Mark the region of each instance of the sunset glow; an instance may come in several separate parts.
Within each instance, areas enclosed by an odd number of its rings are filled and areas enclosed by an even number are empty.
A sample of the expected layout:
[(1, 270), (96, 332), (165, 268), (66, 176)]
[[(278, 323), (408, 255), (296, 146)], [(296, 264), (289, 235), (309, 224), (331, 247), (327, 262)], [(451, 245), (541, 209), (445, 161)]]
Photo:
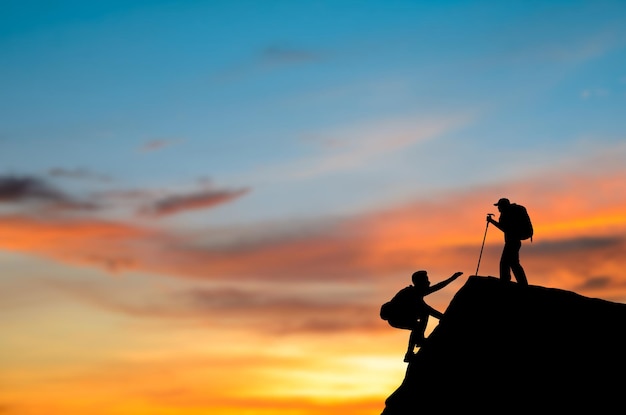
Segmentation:
[[(442, 312), (471, 274), (497, 276), (503, 234), (484, 220), (501, 196), (528, 207), (536, 235), (523, 243), (520, 256), (530, 284), (569, 290), (586, 296), (626, 303), (626, 25), (626, 4), (620, 1), (526, 2), (317, 1), (313, 2), (185, 1), (7, 1), (0, 15), (1, 86), (0, 146), (0, 415), (374, 415), (382, 412), (386, 398), (401, 384), (407, 367), (403, 360), (409, 332), (392, 328), (379, 317), (380, 306), (409, 283), (412, 272), (426, 268), (433, 284), (461, 270), (464, 276), (426, 300)], [(432, 318), (427, 334), (437, 326)]]

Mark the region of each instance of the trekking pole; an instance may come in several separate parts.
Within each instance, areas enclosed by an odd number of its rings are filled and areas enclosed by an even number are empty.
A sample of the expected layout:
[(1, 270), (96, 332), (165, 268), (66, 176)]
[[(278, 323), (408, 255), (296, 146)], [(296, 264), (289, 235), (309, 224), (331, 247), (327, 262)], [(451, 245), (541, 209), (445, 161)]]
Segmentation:
[[(479, 257), (477, 267), (475, 274), (476, 275), (478, 275), (478, 271), (480, 264), (481, 259), (486, 238), (488, 228), (489, 224), (489, 221), (487, 221), (487, 225), (486, 226), (482, 243)], [(491, 213), (486, 216), (490, 217), (495, 215), (493, 214), (491, 214)]]

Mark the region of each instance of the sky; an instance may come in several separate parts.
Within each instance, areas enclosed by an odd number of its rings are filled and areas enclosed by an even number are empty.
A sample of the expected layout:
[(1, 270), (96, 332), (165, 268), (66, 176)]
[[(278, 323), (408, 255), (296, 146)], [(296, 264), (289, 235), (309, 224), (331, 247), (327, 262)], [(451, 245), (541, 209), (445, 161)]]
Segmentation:
[(609, 301), (626, 302), (626, 30), (626, 4), (622, 1), (273, 1), (70, 1), (2, 0), (0, 11), (0, 414), (15, 415), (225, 415), (374, 415), (403, 380), (408, 332), (392, 328), (379, 318), (379, 306), (408, 284), (413, 271), (426, 269), (433, 284), (461, 270), (462, 277), (426, 300), (442, 312), (470, 274), (497, 276), (503, 235), (484, 221), (501, 196), (527, 207), (534, 224), (534, 239), (523, 243), (520, 255), (530, 284), (558, 288)]

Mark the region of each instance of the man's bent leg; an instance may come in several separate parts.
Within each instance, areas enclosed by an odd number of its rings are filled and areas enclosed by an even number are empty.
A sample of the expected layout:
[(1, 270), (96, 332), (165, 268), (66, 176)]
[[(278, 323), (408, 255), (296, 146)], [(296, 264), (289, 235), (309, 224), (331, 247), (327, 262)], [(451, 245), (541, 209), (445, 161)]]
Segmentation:
[(423, 343), (425, 336), (425, 331), (427, 324), (428, 320), (428, 316), (427, 316), (416, 321), (413, 329), (410, 334), (409, 339), (408, 348), (404, 360), (405, 362), (409, 362), (414, 355), (414, 351), (415, 347), (421, 347)]
[(409, 339), (407, 351), (404, 358), (404, 362), (408, 362), (413, 358), (414, 354), (414, 349), (420, 339), (420, 335), (419, 330), (415, 329), (413, 329), (410, 334)]

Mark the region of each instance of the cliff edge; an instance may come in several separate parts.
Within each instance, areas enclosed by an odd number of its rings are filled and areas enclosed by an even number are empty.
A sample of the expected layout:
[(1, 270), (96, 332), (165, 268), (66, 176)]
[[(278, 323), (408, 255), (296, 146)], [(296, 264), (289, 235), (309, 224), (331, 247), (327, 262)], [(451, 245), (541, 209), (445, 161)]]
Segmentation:
[(534, 286), (523, 287), (515, 283), (505, 283), (493, 277), (471, 276), (453, 298), (442, 319), (408, 366), (405, 378), (399, 387), (386, 401), (382, 415), (395, 415), (447, 413), (458, 410), (505, 414), (526, 411), (540, 413), (589, 410), (598, 413), (614, 412), (624, 407), (626, 392), (626, 305), (588, 297), (564, 290)]

